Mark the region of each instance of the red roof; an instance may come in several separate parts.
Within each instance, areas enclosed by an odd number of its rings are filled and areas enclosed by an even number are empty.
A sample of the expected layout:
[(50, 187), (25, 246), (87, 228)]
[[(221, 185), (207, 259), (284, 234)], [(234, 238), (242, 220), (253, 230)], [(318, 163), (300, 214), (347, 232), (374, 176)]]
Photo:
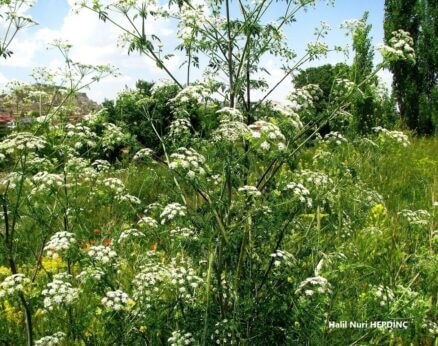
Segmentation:
[(14, 120), (15, 120), (15, 116), (9, 114), (1, 113), (0, 114), (0, 123), (8, 123)]

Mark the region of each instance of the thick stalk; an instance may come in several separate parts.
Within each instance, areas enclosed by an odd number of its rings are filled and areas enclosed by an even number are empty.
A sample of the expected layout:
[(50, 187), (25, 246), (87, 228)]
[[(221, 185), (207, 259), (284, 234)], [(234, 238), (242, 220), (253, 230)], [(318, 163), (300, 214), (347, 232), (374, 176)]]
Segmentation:
[(206, 293), (207, 297), (206, 296), (207, 301), (206, 302), (206, 310), (204, 320), (203, 342), (203, 345), (206, 345), (207, 341), (208, 324), (209, 310), (210, 301), (211, 285), (211, 279), (213, 266), (214, 256), (214, 252), (213, 250), (212, 252), (210, 248), (209, 263), (207, 275), (207, 289)]
[(230, 107), (233, 108), (235, 107), (235, 97), (234, 84), (233, 57), (233, 43), (231, 35), (231, 24), (230, 15), (229, 0), (226, 0), (226, 10), (227, 28), (228, 50), (227, 55), (229, 56), (227, 57), (228, 63), (229, 85), (230, 93), (229, 98), (230, 96)]

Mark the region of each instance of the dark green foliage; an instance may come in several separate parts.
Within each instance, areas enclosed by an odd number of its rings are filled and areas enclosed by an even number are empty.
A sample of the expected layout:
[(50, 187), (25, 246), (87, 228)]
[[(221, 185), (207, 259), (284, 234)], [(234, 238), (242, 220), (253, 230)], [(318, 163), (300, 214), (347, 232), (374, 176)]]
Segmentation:
[[(334, 85), (335, 80), (338, 79), (348, 78), (351, 73), (351, 67), (343, 63), (339, 63), (335, 65), (328, 64), (317, 67), (311, 67), (302, 71), (296, 76), (294, 78), (293, 83), (297, 89), (309, 84), (317, 84), (323, 92), (323, 94), (319, 101), (314, 102), (315, 108), (315, 112), (314, 116), (318, 117), (329, 108), (330, 98)], [(320, 133), (323, 134), (336, 130), (333, 125), (331, 126), (328, 124), (321, 129)], [(302, 119), (305, 123), (313, 119)]]
[(378, 81), (376, 76), (372, 78), (368, 81), (364, 82), (373, 71), (373, 67), (374, 51), (371, 42), (370, 32), (372, 25), (366, 23), (368, 16), (367, 11), (360, 22), (364, 25), (359, 25), (353, 33), (353, 49), (355, 54), (353, 64), (351, 70), (351, 79), (357, 85), (362, 84), (359, 88), (360, 92), (356, 97), (352, 105), (352, 109), (354, 116), (354, 127), (357, 132), (362, 133), (366, 133), (371, 131), (372, 127), (376, 126), (375, 114), (377, 110), (377, 103), (374, 97), (374, 91)]
[(143, 81), (138, 81), (136, 85), (136, 90), (132, 91), (130, 90), (120, 93), (115, 101), (105, 101), (103, 105), (108, 111), (110, 121), (116, 123), (120, 122), (126, 124), (130, 133), (136, 136), (140, 143), (145, 146), (154, 149), (159, 149), (159, 140), (151, 125), (152, 121), (160, 136), (164, 135), (172, 119), (171, 110), (168, 101), (174, 97), (180, 89), (175, 85), (168, 85), (158, 88), (152, 97), (151, 89), (154, 83)]
[(396, 94), (398, 106), (403, 120), (407, 127), (421, 134), (431, 134), (436, 130), (437, 96), (437, 55), (436, 38), (438, 31), (436, 20), (438, 9), (437, 1), (423, 0), (385, 0), (385, 37), (388, 41), (392, 32), (399, 29), (407, 30), (414, 39), (417, 62), (413, 65), (403, 61), (393, 62), (390, 68), (394, 76), (393, 86)]

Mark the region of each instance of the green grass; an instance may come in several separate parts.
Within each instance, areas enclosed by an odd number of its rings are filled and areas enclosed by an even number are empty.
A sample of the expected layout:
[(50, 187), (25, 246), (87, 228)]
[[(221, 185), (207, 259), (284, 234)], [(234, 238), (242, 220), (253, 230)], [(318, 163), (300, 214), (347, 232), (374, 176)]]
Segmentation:
[(360, 178), (370, 186), (377, 190), (384, 198), (387, 206), (389, 210), (395, 211), (406, 208), (411, 209), (430, 208), (433, 198), (438, 201), (438, 138), (418, 138), (413, 140), (411, 145), (403, 150), (398, 151), (377, 157), (365, 155), (358, 159), (364, 160), (358, 165)]

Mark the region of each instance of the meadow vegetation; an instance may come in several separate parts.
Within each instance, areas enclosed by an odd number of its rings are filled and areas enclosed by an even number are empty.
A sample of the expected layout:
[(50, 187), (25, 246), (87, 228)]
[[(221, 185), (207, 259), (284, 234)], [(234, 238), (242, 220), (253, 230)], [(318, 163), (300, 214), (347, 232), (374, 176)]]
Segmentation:
[[(37, 69), (31, 95), (43, 110), (29, 123), (18, 122), (0, 140), (0, 200), (2, 220), (0, 235), (0, 342), (6, 345), (436, 345), (438, 339), (437, 306), (438, 280), (437, 230), (438, 192), (438, 139), (406, 131), (390, 95), (375, 76), (398, 60), (415, 65), (414, 41), (408, 32), (397, 29), (381, 48), (383, 63), (372, 66), (366, 18), (342, 24), (354, 41), (355, 60), (368, 62), (325, 69), (325, 85), (302, 82), (296, 69), (306, 62), (327, 55), (331, 49), (322, 41), (330, 28), (323, 22), (301, 59), (287, 44), (280, 28), (294, 22), (300, 12), (316, 4), (315, 0), (285, 1), (285, 13), (274, 23), (265, 23), (264, 14), (272, 9), (269, 1), (240, 2), (239, 17), (232, 19), (234, 2), (173, 2), (171, 8), (151, 1), (80, 1), (80, 10), (96, 12), (100, 19), (121, 29), (128, 50), (142, 52), (169, 74), (169, 81), (158, 83), (139, 82), (135, 90), (123, 90), (114, 101), (105, 101), (101, 109), (75, 122), (69, 121), (71, 99), (84, 89), (109, 76), (118, 75), (113, 67), (81, 64), (70, 59), (71, 45), (58, 40), (54, 44), (66, 61), (62, 69)], [(187, 81), (179, 82), (166, 67), (166, 56), (158, 38), (141, 30), (151, 16), (175, 19), (181, 44), (177, 49), (187, 54)], [(302, 83), (294, 88), (283, 105), (269, 101), (270, 90), (258, 62), (267, 53), (283, 60), (285, 78), (295, 73)], [(329, 323), (344, 321), (370, 322), (375, 321), (406, 322), (406, 328), (331, 328)], [(191, 70), (200, 67), (199, 55), (209, 58), (204, 81), (191, 81)], [(14, 99), (30, 86), (15, 82), (8, 85), (7, 96)], [(254, 89), (266, 92), (265, 97), (254, 100)], [(5, 44), (0, 52), (5, 58), (13, 54)], [(2, 18), (14, 23), (15, 17), (4, 13)], [(0, 5), (10, 9), (11, 1), (0, 0)]]

